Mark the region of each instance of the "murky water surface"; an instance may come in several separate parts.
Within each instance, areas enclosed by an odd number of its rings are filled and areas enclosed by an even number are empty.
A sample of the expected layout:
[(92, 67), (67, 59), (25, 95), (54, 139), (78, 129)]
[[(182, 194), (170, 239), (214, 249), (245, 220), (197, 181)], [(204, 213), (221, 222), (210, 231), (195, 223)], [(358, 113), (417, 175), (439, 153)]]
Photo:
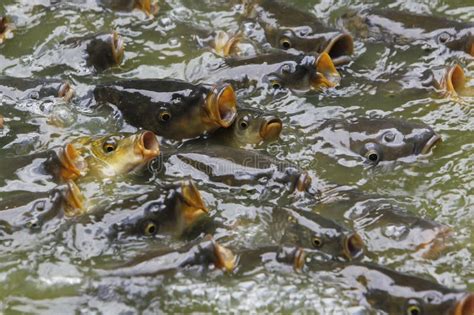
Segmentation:
[[(355, 61), (341, 69), (343, 78), (339, 87), (311, 96), (298, 96), (290, 93), (274, 99), (258, 92), (241, 100), (245, 105), (278, 113), (284, 123), (281, 139), (267, 147), (258, 148), (278, 158), (292, 160), (315, 176), (318, 188), (340, 184), (369, 193), (383, 195), (398, 201), (414, 214), (451, 226), (455, 235), (443, 255), (434, 259), (426, 259), (417, 254), (400, 251), (387, 251), (379, 255), (369, 255), (364, 260), (380, 263), (397, 270), (424, 276), (452, 288), (474, 291), (473, 234), (474, 205), (473, 98), (456, 99), (383, 92), (384, 81), (402, 74), (440, 69), (456, 60), (465, 67), (467, 77), (474, 77), (474, 63), (464, 54), (430, 53), (418, 48), (369, 43), (356, 40)], [(99, 215), (92, 214), (80, 219), (52, 223), (35, 232), (29, 229), (0, 240), (0, 313), (142, 313), (197, 311), (273, 311), (278, 312), (305, 311), (326, 314), (363, 314), (372, 312), (369, 307), (361, 306), (350, 288), (341, 288), (329, 273), (314, 277), (289, 271), (276, 272), (258, 268), (239, 275), (225, 274), (218, 270), (202, 272), (193, 270), (170, 275), (119, 277), (99, 277), (95, 271), (114, 262), (122, 262), (148, 251), (165, 247), (179, 248), (187, 242), (167, 237), (129, 239), (112, 243), (104, 234), (107, 227)], [(7, 77), (68, 79), (75, 85), (78, 94), (86, 95), (93, 84), (116, 78), (172, 78), (192, 80), (218, 59), (209, 50), (198, 48), (192, 36), (199, 29), (236, 31), (239, 26), (238, 11), (225, 1), (168, 0), (155, 19), (149, 19), (141, 12), (124, 13), (108, 11), (96, 6), (93, 0), (54, 1), (50, 0), (1, 0), (0, 14), (9, 14), (16, 26), (13, 38), (0, 45), (0, 74)], [(4, 160), (49, 151), (78, 136), (136, 130), (118, 118), (108, 106), (90, 108), (82, 103), (67, 104), (55, 98), (17, 100), (6, 94), (0, 94), (0, 114), (7, 118), (0, 136), (0, 202), (36, 199), (55, 188), (56, 184), (51, 178), (36, 171), (44, 157), (17, 168), (5, 167)], [(368, 168), (356, 156), (315, 143), (314, 132), (327, 118), (349, 118), (356, 116), (388, 116), (421, 121), (432, 126), (442, 137), (443, 141), (430, 155)], [(214, 237), (229, 248), (255, 248), (268, 242), (265, 218), (268, 213), (261, 203), (259, 189), (212, 184), (197, 174), (187, 174), (195, 178), (214, 219), (223, 224)], [(291, 0), (290, 2), (330, 25), (349, 8), (387, 7), (443, 16), (464, 21), (474, 21), (474, 7), (471, 1), (339, 1)], [(120, 67), (97, 74), (85, 64), (82, 57), (60, 47), (63, 40), (113, 29), (120, 33), (126, 42), (125, 60)], [(118, 184), (122, 196), (149, 190), (153, 182), (137, 183), (131, 179)], [(50, 122), (52, 117), (59, 119), (60, 124)], [(285, 198), (276, 203), (294, 202)]]

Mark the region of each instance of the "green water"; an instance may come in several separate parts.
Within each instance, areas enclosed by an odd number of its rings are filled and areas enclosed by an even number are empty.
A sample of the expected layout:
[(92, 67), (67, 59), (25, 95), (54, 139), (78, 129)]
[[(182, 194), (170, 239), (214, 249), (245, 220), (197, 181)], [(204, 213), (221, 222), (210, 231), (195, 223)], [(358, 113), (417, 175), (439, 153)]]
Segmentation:
[[(312, 97), (290, 95), (269, 102), (259, 94), (242, 100), (246, 105), (277, 112), (284, 122), (281, 140), (262, 150), (280, 158), (285, 158), (310, 171), (322, 188), (336, 182), (365, 192), (390, 196), (405, 203), (409, 210), (421, 216), (453, 227), (452, 243), (440, 257), (429, 261), (413, 253), (387, 253), (371, 260), (401, 271), (424, 276), (452, 288), (474, 291), (473, 234), (474, 205), (473, 110), (474, 98), (465, 97), (461, 100), (399, 94), (388, 96), (370, 78), (385, 79), (415, 69), (438, 69), (457, 60), (465, 67), (467, 77), (474, 77), (474, 62), (461, 54), (441, 57), (425, 53), (421, 50), (366, 43), (356, 40), (355, 62), (341, 70), (343, 77), (340, 87)], [(269, 272), (259, 268), (238, 277), (215, 270), (204, 274), (186, 271), (170, 276), (119, 278), (101, 278), (94, 275), (94, 270), (107, 263), (127, 260), (141, 253), (167, 244), (177, 248), (186, 242), (167, 239), (135, 239), (110, 247), (95, 217), (91, 216), (70, 223), (51, 233), (16, 233), (16, 239), (0, 242), (0, 313), (42, 313), (46, 314), (95, 313), (117, 314), (197, 311), (288, 312), (294, 311), (325, 314), (367, 314), (374, 311), (360, 305), (350, 290), (342, 290), (325, 277), (312, 278), (304, 274), (291, 272)], [(224, 1), (171, 0), (155, 19), (147, 19), (141, 12), (115, 13), (97, 8), (92, 0), (75, 0), (50, 7), (48, 0), (1, 0), (0, 14), (8, 14), (16, 24), (13, 38), (0, 45), (0, 74), (13, 77), (34, 78), (50, 77), (71, 80), (79, 94), (86, 93), (90, 85), (112, 78), (174, 78), (186, 80), (203, 71), (204, 65), (216, 58), (207, 50), (198, 48), (190, 36), (193, 28), (234, 30), (238, 29), (238, 14)], [(36, 177), (32, 166), (11, 171), (2, 167), (2, 158), (44, 152), (80, 135), (101, 134), (118, 131), (135, 131), (132, 127), (115, 118), (109, 108), (94, 109), (66, 104), (56, 99), (17, 102), (0, 93), (0, 114), (8, 118), (0, 139), (0, 201), (5, 201), (23, 190), (32, 195), (49, 191), (57, 185), (48, 176)], [(327, 118), (342, 118), (363, 115), (389, 116), (421, 121), (432, 126), (444, 139), (430, 155), (368, 169), (348, 152), (319, 151), (312, 141), (315, 129)], [(196, 182), (214, 218), (228, 227), (214, 237), (230, 248), (252, 248), (266, 239), (258, 196), (201, 181)], [(474, 7), (470, 1), (379, 1), (288, 1), (329, 24), (349, 8), (388, 7), (444, 16), (463, 21), (474, 21)], [(126, 43), (125, 59), (121, 66), (98, 75), (85, 65), (80, 56), (67, 54), (59, 48), (63, 39), (112, 30), (119, 31)], [(60, 128), (48, 122), (51, 115), (60, 115), (65, 123)], [(124, 190), (147, 189), (132, 182)]]

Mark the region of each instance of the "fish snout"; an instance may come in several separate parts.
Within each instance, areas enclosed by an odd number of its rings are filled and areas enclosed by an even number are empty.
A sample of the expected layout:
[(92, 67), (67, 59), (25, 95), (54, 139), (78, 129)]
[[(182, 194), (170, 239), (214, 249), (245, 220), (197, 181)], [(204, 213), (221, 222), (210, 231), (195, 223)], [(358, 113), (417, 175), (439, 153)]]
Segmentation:
[(221, 245), (214, 241), (213, 240), (214, 246), (214, 254), (216, 259), (214, 263), (216, 267), (223, 270), (227, 272), (230, 272), (234, 270), (236, 266), (237, 262), (237, 256), (229, 249)]
[(81, 156), (79, 151), (69, 142), (63, 149), (59, 156), (59, 160), (61, 165), (60, 172), (59, 176), (64, 180), (74, 180), (83, 175), (87, 172), (87, 163), (83, 157)]
[(359, 234), (355, 233), (351, 233), (353, 234), (348, 235), (344, 238), (343, 245), (343, 252), (345, 257), (349, 260), (357, 259), (358, 258), (363, 255), (363, 251), (364, 243), (362, 239)]
[(473, 315), (474, 313), (474, 293), (468, 293), (468, 294), (461, 299), (461, 300), (456, 303), (453, 315)]
[(233, 88), (230, 84), (223, 84), (222, 86), (214, 88), (208, 96), (206, 100), (206, 108), (209, 116), (212, 121), (218, 125), (224, 128), (228, 128), (233, 122), (237, 116), (237, 102), (236, 95)]
[(282, 130), (283, 125), (282, 120), (276, 117), (270, 117), (264, 121), (261, 126), (260, 131), (260, 135), (263, 140), (266, 141), (276, 140), (279, 136)]
[(443, 89), (447, 91), (447, 92), (455, 95), (459, 94), (465, 85), (465, 77), (464, 70), (457, 64), (447, 69), (446, 73), (442, 81), (441, 85)]
[(346, 63), (350, 60), (349, 56), (353, 54), (354, 50), (354, 44), (353, 39), (351, 35), (346, 33), (342, 33), (330, 39), (329, 42), (324, 50), (324, 52), (328, 53), (332, 60), (335, 65), (338, 65)]
[(315, 89), (329, 88), (337, 86), (339, 83), (341, 78), (331, 58), (327, 52), (323, 52), (317, 57), (314, 65), (316, 72), (312, 80), (312, 87)]
[(440, 135), (433, 131), (426, 137), (425, 136), (426, 141), (421, 149), (419, 153), (423, 155), (429, 153), (432, 149), (437, 143), (442, 141), (442, 139)]
[(144, 131), (139, 136), (137, 144), (136, 143), (137, 148), (144, 158), (146, 160), (150, 160), (156, 157), (160, 154), (159, 144), (154, 133), (150, 131)]
[(192, 225), (195, 221), (208, 213), (208, 210), (204, 201), (199, 191), (195, 185), (192, 180), (186, 180), (181, 183), (181, 192), (182, 198), (184, 202), (184, 208), (183, 215), (187, 226)]

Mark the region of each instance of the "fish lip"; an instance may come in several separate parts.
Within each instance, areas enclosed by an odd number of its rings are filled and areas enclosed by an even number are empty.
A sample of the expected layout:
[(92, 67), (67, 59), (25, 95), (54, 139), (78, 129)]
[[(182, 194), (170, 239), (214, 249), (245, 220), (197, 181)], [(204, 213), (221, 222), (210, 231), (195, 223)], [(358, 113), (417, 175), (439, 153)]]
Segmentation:
[(464, 86), (465, 84), (465, 76), (464, 71), (460, 65), (456, 64), (455, 65), (447, 69), (447, 70), (442, 82), (442, 88), (446, 90), (449, 93), (453, 93), (451, 94), (457, 95)]
[(272, 117), (268, 119), (262, 124), (262, 125), (259, 132), (262, 139), (266, 141), (274, 140), (278, 138), (282, 130), (283, 125), (282, 120), (276, 117)]
[(199, 191), (192, 180), (186, 180), (181, 183), (181, 195), (184, 202), (186, 204), (183, 215), (187, 226), (190, 226), (200, 218), (208, 214), (208, 209)]
[(218, 31), (214, 39), (214, 48), (216, 52), (219, 56), (226, 57), (231, 55), (233, 53), (231, 53), (235, 47), (242, 39), (240, 32), (232, 36), (229, 36), (228, 33), (222, 31)]
[(235, 269), (237, 260), (237, 256), (229, 249), (217, 243), (217, 242), (213, 240), (214, 248), (214, 252), (216, 259), (215, 263), (214, 263), (217, 268), (222, 269), (227, 272), (231, 272)]
[(459, 301), (456, 304), (453, 315), (470, 315), (474, 314), (474, 293), (469, 293), (465, 296)]
[(327, 52), (322, 52), (316, 59), (314, 65), (316, 73), (312, 79), (311, 85), (313, 89), (329, 88), (334, 87), (338, 85), (341, 79), (339, 72), (337, 71), (331, 58)]
[(81, 176), (85, 173), (87, 168), (87, 164), (83, 157), (80, 155), (79, 151), (75, 149), (71, 142), (65, 145), (62, 151), (59, 155), (59, 159), (61, 166), (60, 177), (64, 180), (72, 180), (76, 179)]
[(351, 35), (346, 33), (343, 33), (331, 38), (329, 42), (324, 50), (324, 52), (328, 53), (332, 60), (333, 59), (338, 58), (344, 56), (349, 56), (353, 54), (354, 50), (354, 43), (353, 39)]
[(305, 263), (305, 259), (306, 255), (304, 249), (300, 248), (299, 247), (296, 251), (295, 255), (294, 266), (293, 266), (296, 271), (301, 271), (303, 268)]
[(208, 115), (212, 122), (223, 128), (228, 128), (234, 121), (237, 116), (237, 102), (235, 93), (233, 87), (229, 84), (223, 84), (222, 86), (213, 88), (209, 95), (207, 96), (206, 101), (206, 108)]
[(62, 83), (59, 89), (58, 93), (58, 97), (65, 99), (63, 100), (67, 102), (68, 102), (73, 98), (75, 94), (75, 90), (72, 86), (68, 81), (64, 81), (66, 82)]
[(116, 66), (122, 63), (124, 55), (125, 47), (122, 37), (115, 31), (111, 34), (112, 38), (111, 45), (113, 58), (115, 62)]
[(432, 148), (439, 142), (443, 140), (442, 139), (441, 136), (436, 133), (434, 133), (434, 134), (425, 144), (420, 152), (422, 155), (429, 153)]
[(153, 4), (151, 0), (138, 0), (136, 6), (138, 9), (143, 11), (148, 17), (152, 17), (157, 14), (159, 10), (159, 6), (155, 1)]
[(67, 188), (65, 194), (65, 203), (64, 212), (67, 217), (71, 217), (80, 215), (86, 212), (85, 205), (85, 198), (79, 188), (72, 180), (68, 180), (66, 184)]
[(301, 175), (298, 178), (296, 184), (295, 190), (301, 192), (307, 191), (310, 187), (312, 182), (312, 177), (307, 173), (309, 172), (303, 171)]
[(363, 255), (363, 251), (364, 243), (362, 239), (358, 233), (353, 233), (349, 235), (348, 235), (344, 238), (343, 245), (343, 253), (345, 257), (349, 260), (352, 260), (358, 258)]
[(139, 136), (139, 138), (136, 144), (136, 147), (146, 161), (148, 161), (156, 157), (160, 154), (160, 150), (158, 141), (154, 133), (150, 131), (143, 131)]

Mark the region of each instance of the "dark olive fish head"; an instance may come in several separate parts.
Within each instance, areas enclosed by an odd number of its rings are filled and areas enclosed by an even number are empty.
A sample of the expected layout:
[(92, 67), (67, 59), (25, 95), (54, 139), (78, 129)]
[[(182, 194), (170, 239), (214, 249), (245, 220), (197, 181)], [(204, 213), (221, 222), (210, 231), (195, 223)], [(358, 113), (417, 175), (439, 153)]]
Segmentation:
[(424, 124), (395, 119), (380, 119), (358, 118), (357, 120), (349, 122), (340, 121), (338, 122), (330, 122), (323, 124), (323, 130), (329, 126), (331, 137), (349, 148), (354, 152), (359, 154), (373, 164), (377, 164), (382, 161), (391, 161), (413, 155), (426, 154), (442, 139), (432, 128)]
[(258, 110), (248, 109), (239, 109), (237, 117), (233, 125), (226, 130), (226, 139), (224, 140), (234, 143), (239, 146), (244, 146), (248, 144), (255, 145), (264, 142), (269, 142), (278, 139), (282, 129), (282, 121), (277, 117), (273, 115), (270, 115)]
[(363, 255), (363, 242), (361, 238), (358, 234), (349, 231), (334, 222), (315, 213), (303, 211), (297, 212), (290, 209), (280, 209), (273, 212), (276, 220), (281, 216), (285, 219), (283, 236), (281, 238), (281, 244), (295, 246), (307, 249), (311, 249), (323, 252), (335, 258), (341, 258), (345, 260), (351, 260), (359, 258)]
[(186, 235), (193, 232), (193, 229), (208, 218), (208, 210), (203, 200), (199, 191), (192, 181), (187, 180), (173, 187), (167, 187), (157, 198), (153, 194), (153, 199), (138, 207), (134, 213), (123, 221), (115, 225), (113, 228), (116, 232), (123, 232), (127, 235), (144, 236), (151, 237), (160, 234), (170, 234), (178, 236)]
[(87, 61), (88, 65), (93, 66), (96, 70), (101, 71), (105, 70), (111, 67), (116, 66), (121, 64), (124, 56), (125, 46), (123, 40), (119, 34), (115, 31), (109, 34), (101, 34), (96, 36), (88, 43), (86, 48), (87, 56)]
[(340, 80), (340, 76), (328, 54), (324, 53), (314, 56), (296, 55), (292, 55), (284, 53), (273, 53), (251, 58), (236, 59), (236, 61), (228, 60), (227, 64), (231, 66), (255, 64), (254, 69), (259, 75), (263, 75), (264, 82), (270, 87), (275, 90), (283, 89), (284, 88), (297, 91), (319, 90), (336, 86)]
[(436, 41), (440, 44), (446, 45), (449, 49), (457, 51), (462, 51), (474, 57), (474, 24), (471, 28), (459, 31), (454, 33), (444, 32), (441, 33), (436, 36)]

